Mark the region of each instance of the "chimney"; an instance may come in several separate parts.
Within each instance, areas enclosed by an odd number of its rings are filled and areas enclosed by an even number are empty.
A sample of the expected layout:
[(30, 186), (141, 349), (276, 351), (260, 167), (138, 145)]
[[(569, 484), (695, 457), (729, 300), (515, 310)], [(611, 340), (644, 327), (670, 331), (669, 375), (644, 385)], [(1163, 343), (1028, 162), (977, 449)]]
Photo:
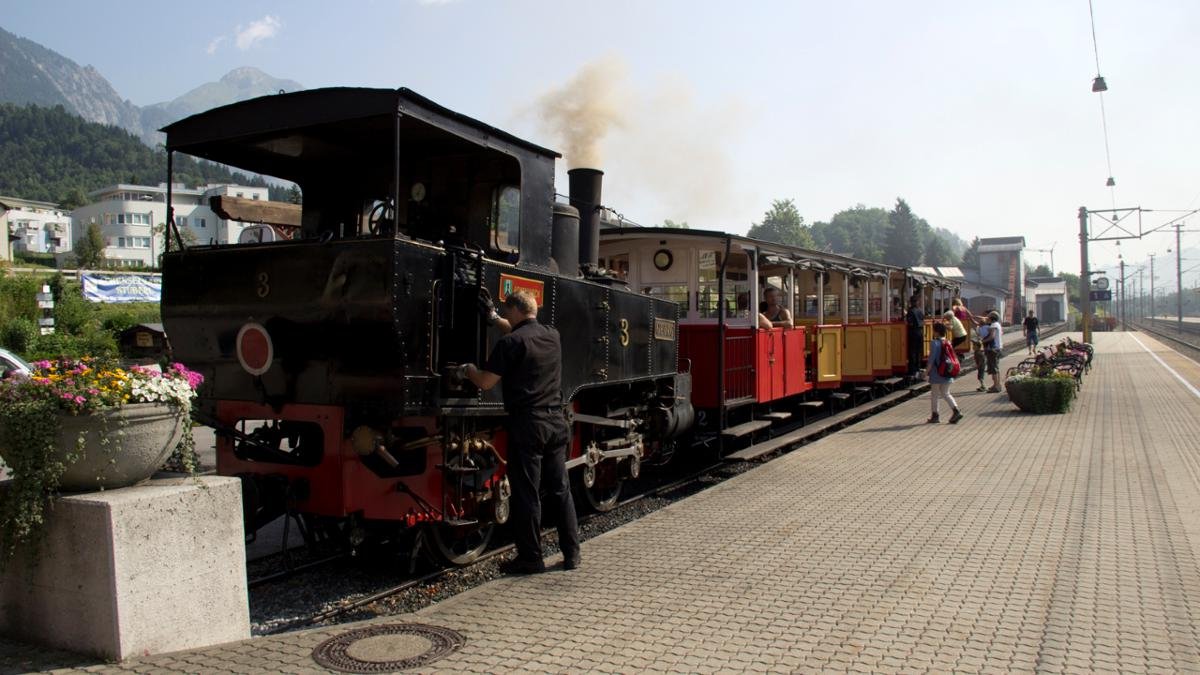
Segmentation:
[(569, 183), (569, 203), (578, 210), (580, 219), (579, 232), (579, 265), (584, 268), (594, 267), (598, 264), (601, 194), (603, 171), (586, 168), (576, 168), (568, 171)]

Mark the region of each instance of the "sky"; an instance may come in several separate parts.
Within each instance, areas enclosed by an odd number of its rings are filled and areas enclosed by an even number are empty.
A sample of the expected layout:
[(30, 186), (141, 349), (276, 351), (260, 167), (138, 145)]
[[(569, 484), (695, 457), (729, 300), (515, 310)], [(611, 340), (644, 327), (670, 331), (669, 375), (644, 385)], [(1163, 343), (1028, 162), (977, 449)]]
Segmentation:
[[(605, 171), (604, 202), (636, 223), (651, 225), (670, 219), (697, 227), (743, 233), (778, 199), (793, 199), (806, 222), (822, 221), (857, 204), (890, 208), (902, 197), (919, 216), (962, 237), (1025, 236), (1029, 263), (1053, 262), (1057, 271), (1080, 272), (1078, 209), (1148, 208), (1121, 221), (1133, 234), (1151, 230), (1200, 207), (1200, 87), (1195, 86), (1200, 57), (1200, 3), (1193, 0), (1094, 0), (1095, 52), (1087, 0), (1011, 0), (995, 3), (930, 0), (910, 4), (887, 0), (707, 2), (703, 0), (428, 0), (256, 1), (187, 3), (50, 1), (6, 3), (0, 26), (98, 70), (121, 94), (140, 106), (169, 100), (243, 65), (314, 88), (330, 86), (408, 87), (451, 108), (563, 153), (574, 147), (547, 115), (552, 106), (586, 106), (597, 143), (583, 160)], [(1159, 232), (1120, 242), (1091, 242), (1092, 267), (1116, 276), (1118, 253), (1131, 271), (1156, 254), (1159, 284), (1174, 278), (1174, 236)], [(1185, 217), (1184, 252), (1185, 286), (1200, 278), (1200, 217)], [(1109, 91), (1102, 96), (1091, 91), (1097, 54)], [(1108, 228), (1098, 220), (1112, 214), (1093, 213), (1093, 237)], [(564, 191), (569, 153), (560, 164), (559, 191)]]

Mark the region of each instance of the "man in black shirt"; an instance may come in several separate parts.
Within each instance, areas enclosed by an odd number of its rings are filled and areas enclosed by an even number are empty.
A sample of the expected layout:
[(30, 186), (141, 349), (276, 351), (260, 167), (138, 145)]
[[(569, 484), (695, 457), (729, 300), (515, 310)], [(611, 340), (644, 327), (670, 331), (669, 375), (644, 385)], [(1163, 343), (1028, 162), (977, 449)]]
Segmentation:
[(1036, 351), (1039, 341), (1038, 333), (1039, 325), (1039, 321), (1034, 315), (1034, 310), (1029, 310), (1028, 315), (1023, 322), (1028, 352), (1031, 354)]
[(907, 345), (908, 367), (908, 377), (913, 378), (919, 377), (922, 372), (921, 364), (924, 344), (924, 313), (919, 305), (919, 296), (914, 295), (910, 300), (909, 308), (905, 316)]
[(563, 411), (561, 388), (561, 347), (558, 330), (537, 323), (537, 302), (527, 292), (515, 291), (505, 298), (498, 313), (486, 299), (484, 305), (489, 321), (505, 334), (497, 343), (483, 369), (467, 363), (460, 368), (461, 375), (485, 391), (501, 383), (505, 409), (509, 417), (507, 473), (512, 486), (513, 508), (511, 522), (518, 557), (501, 568), (510, 573), (526, 574), (545, 571), (540, 536), (541, 508), (539, 485), (545, 485), (548, 499), (558, 508), (559, 544), (564, 556), (563, 569), (575, 569), (580, 564), (580, 550), (576, 516), (565, 463), (570, 433)]

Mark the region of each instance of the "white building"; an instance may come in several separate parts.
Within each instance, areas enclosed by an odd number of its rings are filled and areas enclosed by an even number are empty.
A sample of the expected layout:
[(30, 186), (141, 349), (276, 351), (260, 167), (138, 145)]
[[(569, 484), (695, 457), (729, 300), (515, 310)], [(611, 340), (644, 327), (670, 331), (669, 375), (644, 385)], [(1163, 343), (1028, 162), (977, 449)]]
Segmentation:
[(1028, 304), (1026, 310), (1032, 309), (1042, 323), (1053, 323), (1066, 320), (1068, 316), (1068, 291), (1066, 281), (1060, 277), (1031, 277), (1026, 280), (1026, 299)]
[[(167, 187), (165, 182), (155, 186), (120, 184), (94, 191), (88, 195), (94, 201), (72, 212), (76, 230), (82, 236), (92, 222), (100, 225), (105, 239), (105, 258), (110, 266), (155, 266), (165, 246), (166, 199)], [(220, 219), (209, 207), (209, 198), (216, 196), (228, 196), (267, 201), (268, 188), (219, 184), (193, 190), (177, 184), (171, 189), (176, 223), (185, 239), (198, 244), (221, 244), (236, 242), (245, 224)]]
[(71, 250), (73, 241), (71, 217), (56, 204), (8, 197), (0, 197), (0, 230), (7, 234), (4, 241), (0, 243), (0, 260), (12, 260), (14, 253), (22, 252), (43, 253), (61, 253)]

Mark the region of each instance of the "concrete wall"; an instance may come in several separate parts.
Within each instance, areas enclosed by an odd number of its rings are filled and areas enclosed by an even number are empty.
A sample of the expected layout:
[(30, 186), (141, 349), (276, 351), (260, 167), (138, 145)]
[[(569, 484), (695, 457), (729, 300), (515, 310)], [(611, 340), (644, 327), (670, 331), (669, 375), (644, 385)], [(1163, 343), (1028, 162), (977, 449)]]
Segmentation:
[(249, 621), (240, 481), (226, 476), (155, 480), (129, 488), (68, 496), (56, 500), (45, 527), (46, 535), (36, 563), (31, 565), (21, 550), (0, 578), (0, 631), (16, 638), (112, 659), (189, 649), (249, 638)]

